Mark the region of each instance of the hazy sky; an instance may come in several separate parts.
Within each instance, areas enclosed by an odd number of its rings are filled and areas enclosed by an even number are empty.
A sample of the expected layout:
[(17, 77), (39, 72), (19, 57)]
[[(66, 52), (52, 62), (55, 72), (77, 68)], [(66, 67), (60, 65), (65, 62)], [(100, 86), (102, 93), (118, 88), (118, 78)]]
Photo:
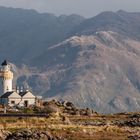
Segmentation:
[(138, 10), (140, 13), (140, 0), (0, 0), (0, 5), (3, 6), (14, 7), (31, 9), (35, 9), (41, 12), (47, 12), (57, 14), (55, 15), (65, 14), (67, 15), (75, 13), (78, 14), (88, 17), (94, 16), (99, 13), (103, 11), (116, 11), (121, 9), (127, 11), (137, 12)]

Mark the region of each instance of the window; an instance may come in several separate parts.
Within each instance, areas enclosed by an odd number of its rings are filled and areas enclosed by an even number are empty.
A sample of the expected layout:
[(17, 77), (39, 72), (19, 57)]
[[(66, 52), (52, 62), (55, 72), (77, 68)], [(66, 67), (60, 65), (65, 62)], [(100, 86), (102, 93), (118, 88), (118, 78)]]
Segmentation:
[(15, 101), (11, 101), (11, 104), (15, 104)]

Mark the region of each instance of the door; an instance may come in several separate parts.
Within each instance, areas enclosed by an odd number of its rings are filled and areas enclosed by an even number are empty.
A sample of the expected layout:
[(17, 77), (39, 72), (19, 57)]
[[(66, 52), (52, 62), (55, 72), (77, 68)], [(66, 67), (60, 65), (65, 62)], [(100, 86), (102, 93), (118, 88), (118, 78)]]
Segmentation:
[(28, 101), (26, 99), (24, 102), (25, 107), (28, 107)]

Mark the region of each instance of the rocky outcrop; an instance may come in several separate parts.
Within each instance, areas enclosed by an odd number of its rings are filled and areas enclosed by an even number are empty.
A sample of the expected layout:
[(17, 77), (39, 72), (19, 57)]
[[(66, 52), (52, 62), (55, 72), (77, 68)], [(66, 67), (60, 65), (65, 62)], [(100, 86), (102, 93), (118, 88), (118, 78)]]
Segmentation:
[(50, 114), (55, 113), (62, 115), (62, 114), (73, 115), (83, 115), (88, 116), (97, 115), (98, 113), (93, 110), (89, 108), (82, 109), (78, 108), (71, 102), (66, 101), (62, 101), (52, 100), (53, 101), (44, 102), (44, 109), (43, 107), (42, 112)]
[(122, 122), (119, 122), (119, 125), (122, 126), (136, 127), (140, 127), (140, 119), (137, 119), (133, 118), (133, 119)]
[(60, 137), (54, 136), (50, 133), (47, 131), (34, 130), (30, 130), (26, 129), (24, 130), (20, 130), (13, 133), (11, 133), (8, 135), (6, 135), (8, 136), (2, 139), (4, 140), (63, 140), (65, 139)]

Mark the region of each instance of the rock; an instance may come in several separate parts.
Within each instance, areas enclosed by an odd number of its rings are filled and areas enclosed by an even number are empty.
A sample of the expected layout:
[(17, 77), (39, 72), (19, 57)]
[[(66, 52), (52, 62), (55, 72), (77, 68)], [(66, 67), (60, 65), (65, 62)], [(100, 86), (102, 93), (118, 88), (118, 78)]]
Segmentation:
[(25, 129), (27, 130), (23, 130), (17, 131), (8, 135), (5, 139), (0, 139), (3, 140), (64, 140), (61, 138), (53, 136), (50, 132), (46, 131), (35, 130), (31, 130)]
[(70, 119), (65, 116), (62, 116), (62, 120), (64, 123), (65, 124), (71, 124), (70, 120), (68, 120)]
[(140, 136), (136, 135), (132, 136), (128, 136), (129, 139), (132, 140), (139, 140), (140, 138)]
[(50, 132), (46, 131), (43, 133), (47, 136), (48, 140), (52, 140), (53, 138), (52, 134)]
[(86, 114), (84, 115), (91, 116), (92, 114), (92, 110), (88, 108), (86, 110)]
[(78, 115), (79, 116), (80, 115), (80, 111), (78, 110), (74, 110), (74, 115)]
[(135, 115), (131, 115), (130, 118), (140, 118), (140, 114), (133, 114)]
[(7, 136), (11, 134), (9, 131), (6, 131), (0, 130), (0, 140), (5, 140)]
[(119, 122), (116, 122), (116, 125), (123, 126), (136, 127), (140, 127), (140, 120), (138, 119), (133, 118), (133, 119)]

